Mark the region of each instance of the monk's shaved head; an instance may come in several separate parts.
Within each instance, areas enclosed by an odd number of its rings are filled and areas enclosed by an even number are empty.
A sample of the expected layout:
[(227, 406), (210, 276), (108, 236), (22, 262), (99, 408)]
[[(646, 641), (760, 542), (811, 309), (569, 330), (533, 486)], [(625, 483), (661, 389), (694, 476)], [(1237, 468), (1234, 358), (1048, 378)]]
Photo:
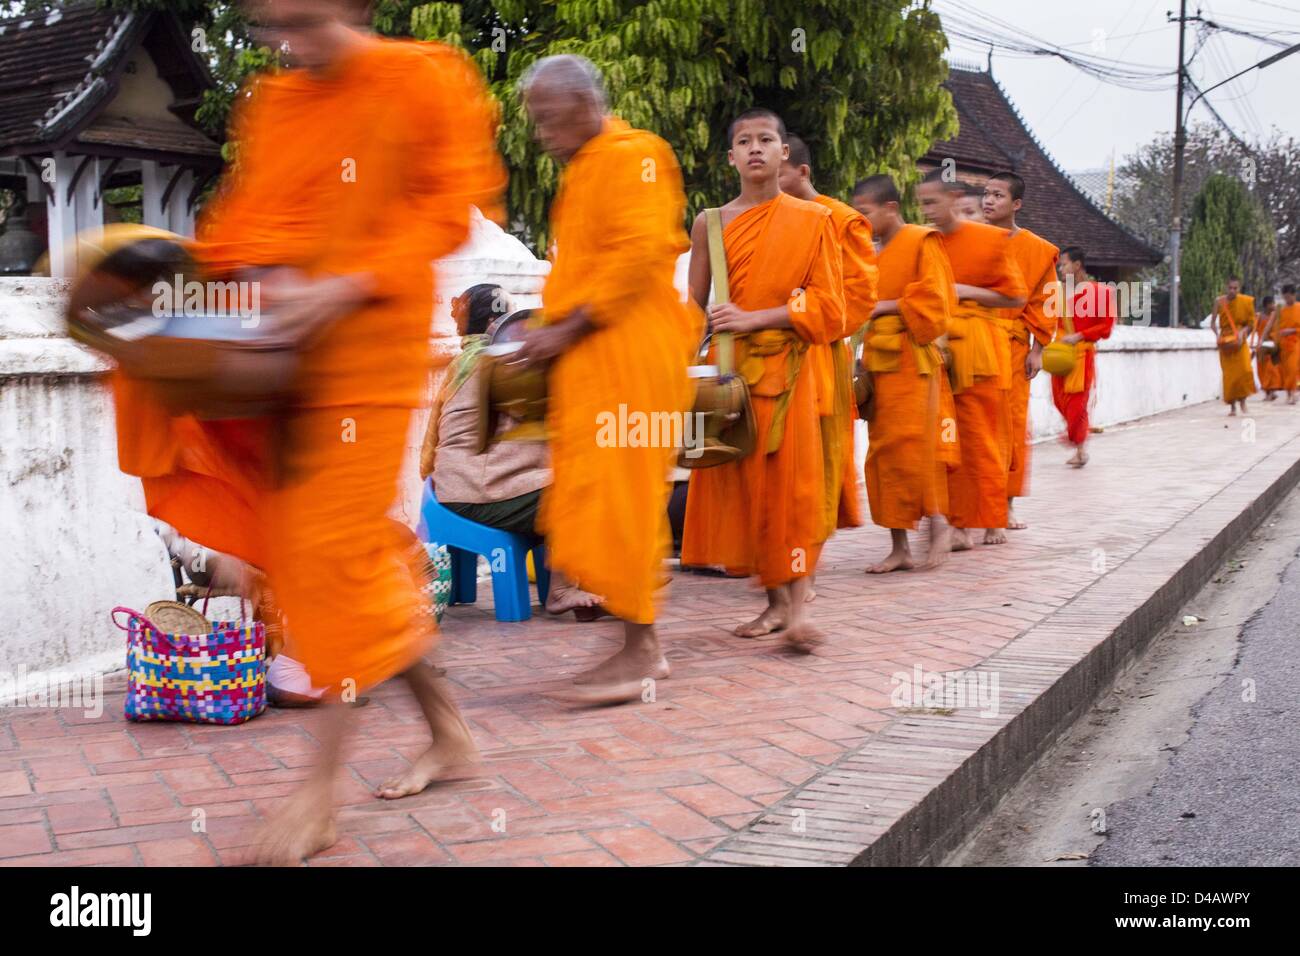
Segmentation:
[(896, 184), (892, 177), (886, 174), (876, 174), (861, 180), (854, 186), (853, 193), (854, 197), (862, 197), (874, 204), (881, 205), (888, 203), (901, 203), (901, 197)]
[(522, 96), (526, 99), (534, 88), (542, 86), (555, 93), (578, 97), (589, 97), (603, 109), (606, 103), (604, 85), (600, 72), (589, 59), (568, 53), (540, 58), (528, 67), (519, 81), (519, 89)]
[(589, 141), (603, 131), (606, 115), (606, 99), (600, 73), (590, 61), (579, 56), (565, 54), (541, 58), (526, 70), (519, 83), (520, 94), (532, 123), (535, 135), (543, 150), (560, 162), (567, 162)]

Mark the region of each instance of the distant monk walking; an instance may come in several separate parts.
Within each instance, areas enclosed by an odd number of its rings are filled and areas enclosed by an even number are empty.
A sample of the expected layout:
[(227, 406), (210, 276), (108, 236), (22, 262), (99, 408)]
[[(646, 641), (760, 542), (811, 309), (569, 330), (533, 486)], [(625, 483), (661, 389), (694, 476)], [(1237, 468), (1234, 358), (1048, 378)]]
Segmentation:
[(1246, 398), (1255, 393), (1254, 374), (1248, 341), (1255, 319), (1254, 302), (1253, 297), (1241, 294), (1241, 280), (1237, 275), (1228, 279), (1225, 293), (1216, 299), (1211, 325), (1217, 339), (1222, 376), (1223, 401), (1230, 406), (1229, 416), (1235, 416), (1239, 405), (1243, 415), (1246, 410)]

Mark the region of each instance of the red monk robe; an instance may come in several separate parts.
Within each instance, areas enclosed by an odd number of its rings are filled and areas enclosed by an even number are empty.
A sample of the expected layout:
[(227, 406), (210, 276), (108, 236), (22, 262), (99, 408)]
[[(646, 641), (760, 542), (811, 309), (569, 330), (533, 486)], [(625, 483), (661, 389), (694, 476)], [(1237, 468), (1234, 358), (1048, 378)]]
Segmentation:
[(1028, 413), (1031, 383), (1024, 369), (1034, 339), (1044, 346), (1054, 338), (1057, 321), (1046, 314), (1045, 303), (1054, 291), (1057, 281), (1056, 265), (1059, 249), (1029, 230), (1020, 227), (1010, 238), (1011, 255), (1026, 282), (1028, 301), (1021, 310), (1004, 310), (1002, 314), (1013, 321), (1009, 331), (1011, 356), (1010, 431), (1010, 455), (1008, 466), (1007, 498), (1027, 496), (1030, 454)]
[(732, 575), (758, 575), (764, 588), (773, 589), (813, 572), (827, 533), (817, 378), (813, 365), (806, 361), (810, 345), (826, 345), (842, 337), (844, 322), (841, 261), (830, 210), (783, 193), (736, 216), (723, 230), (731, 301), (749, 311), (789, 305), (793, 330), (769, 329), (737, 338), (738, 368), (743, 369), (746, 354), (761, 361), (761, 376), (751, 379), (751, 395), (757, 424), (758, 448), (739, 462), (691, 472), (681, 562), (691, 566), (724, 566)]
[(1077, 356), (1074, 370), (1069, 376), (1052, 376), (1053, 402), (1067, 423), (1066, 439), (1073, 445), (1081, 447), (1087, 440), (1090, 428), (1088, 410), (1095, 378), (1095, 343), (1110, 336), (1117, 317), (1117, 302), (1113, 287), (1089, 281), (1075, 284), (1075, 292), (1069, 308), (1074, 331), (1083, 337), (1075, 346)]
[[(965, 299), (957, 304), (949, 325), (949, 342), (954, 361), (956, 423), (961, 445), (961, 462), (949, 479), (949, 520), (953, 527), (999, 529), (1007, 525), (1007, 463), (1009, 456), (1009, 395), (1011, 384), (1009, 321), (992, 310)], [(1025, 282), (1010, 255), (1009, 232), (983, 223), (960, 221), (951, 233), (941, 235), (956, 283), (987, 289), (1014, 300), (1026, 296)]]
[(821, 406), (825, 473), (830, 526), (834, 528), (858, 527), (862, 524), (854, 443), (854, 425), (857, 415), (852, 386), (853, 360), (849, 339), (867, 322), (877, 301), (878, 268), (871, 227), (865, 217), (854, 208), (834, 198), (820, 194), (811, 200), (830, 209), (841, 256), (845, 310), (844, 337), (824, 348), (819, 346), (813, 349), (822, 368), (819, 375), (819, 394), (831, 396), (831, 408), (828, 413), (824, 397)]
[(879, 299), (898, 301), (900, 313), (873, 318), (864, 343), (863, 364), (872, 374), (875, 399), (874, 416), (869, 422), (869, 442), (864, 474), (873, 523), (892, 529), (914, 529), (920, 518), (948, 511), (947, 468), (940, 451), (942, 398), (949, 382), (935, 341), (946, 332), (954, 297), (951, 269), (937, 230), (906, 224), (879, 252)]
[[(682, 228), (686, 204), (679, 167), (670, 147), (658, 137), (609, 116), (601, 133), (584, 144), (565, 167), (560, 191), (551, 208), (557, 254), (542, 295), (546, 321), (561, 320), (582, 306), (596, 329), (558, 357), (551, 368), (548, 419), (554, 480), (543, 494), (539, 524), (546, 535), (548, 563), (602, 598), (605, 609), (627, 622), (652, 624), (670, 536), (667, 523), (668, 473), (677, 451), (655, 422), (679, 420), (690, 409), (691, 389), (686, 370), (702, 332), (703, 318), (694, 304), (684, 304), (672, 283), (676, 259), (690, 244)], [(617, 420), (650, 433), (642, 440), (619, 440)], [(659, 174), (648, 185), (642, 177), (646, 157), (652, 159)]]
[(422, 601), (402, 550), (412, 537), (390, 520), (413, 410), (426, 399), (430, 361), (428, 339), (434, 296), (432, 261), (455, 250), (468, 236), (471, 204), (494, 207), (505, 177), (490, 134), (493, 110), (482, 81), (464, 55), (447, 47), (367, 39), (325, 75), (296, 69), (260, 76), (237, 112), (233, 139), (239, 144), (239, 160), (201, 221), (196, 254), (214, 276), (226, 277), (248, 267), (290, 266), (314, 275), (370, 275), (376, 299), (327, 327), (304, 355), (299, 384), (302, 395), (275, 447), (283, 480), (273, 484), (264, 424), (169, 418), (141, 385), (117, 376), (119, 457), (122, 470), (142, 477), (149, 512), (194, 540), (263, 568), (287, 618), (295, 650), (317, 686), (336, 687), (347, 678), (363, 689), (413, 664), (431, 640), (419, 611)]

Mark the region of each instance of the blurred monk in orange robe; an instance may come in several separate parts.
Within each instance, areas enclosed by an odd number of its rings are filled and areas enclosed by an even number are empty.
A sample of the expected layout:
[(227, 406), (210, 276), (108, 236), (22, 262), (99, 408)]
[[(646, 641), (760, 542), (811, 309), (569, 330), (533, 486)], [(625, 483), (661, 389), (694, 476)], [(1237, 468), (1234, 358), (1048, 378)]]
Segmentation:
[(1241, 294), (1241, 277), (1233, 276), (1228, 279), (1225, 293), (1217, 298), (1211, 320), (1211, 327), (1217, 337), (1222, 377), (1223, 401), (1230, 406), (1229, 416), (1236, 416), (1238, 404), (1245, 414), (1247, 397), (1256, 392), (1249, 340), (1255, 317), (1253, 297)]
[(961, 462), (949, 481), (949, 519), (953, 529), (953, 551), (973, 547), (969, 529), (985, 527), (984, 544), (1005, 543), (1011, 375), (1010, 338), (996, 309), (1022, 310), (1027, 298), (1024, 280), (1012, 259), (1007, 230), (958, 218), (953, 205), (965, 189), (958, 181), (945, 181), (943, 170), (935, 170), (925, 176), (916, 193), (927, 219), (940, 230), (955, 280), (957, 304), (950, 319), (948, 335), (952, 358), (957, 425), (961, 446)]
[(993, 174), (985, 183), (982, 204), (985, 222), (1009, 231), (1011, 254), (1025, 280), (1028, 301), (1020, 311), (1008, 310), (1001, 314), (1010, 323), (1011, 377), (1009, 432), (1010, 452), (1007, 489), (1008, 507), (1007, 528), (1022, 529), (1028, 526), (1014, 514), (1014, 499), (1027, 495), (1030, 458), (1028, 413), (1032, 380), (1042, 369), (1042, 348), (1056, 336), (1056, 319), (1047, 314), (1046, 303), (1057, 286), (1056, 262), (1059, 250), (1052, 244), (1016, 222), (1016, 214), (1022, 208), (1025, 191), (1025, 181), (1014, 172), (1005, 171)]
[(937, 341), (945, 334), (954, 300), (954, 282), (939, 232), (903, 221), (899, 208), (900, 196), (892, 177), (877, 174), (856, 185), (853, 204), (869, 219), (874, 234), (881, 239), (879, 295), (864, 341), (862, 366), (872, 376), (874, 400), (865, 470), (868, 499), (874, 523), (891, 530), (891, 550), (885, 559), (867, 568), (870, 574), (915, 568), (907, 533), (923, 518), (929, 518), (930, 542), (925, 567), (935, 567), (944, 562), (951, 547), (950, 530), (943, 516), (948, 507), (948, 456), (941, 451), (944, 406), (952, 416), (949, 383)]
[[(412, 413), (426, 399), (430, 362), (428, 339), (434, 299), (433, 261), (455, 250), (468, 235), (472, 204), (495, 207), (505, 176), (491, 138), (493, 107), (477, 71), (461, 53), (442, 46), (383, 41), (356, 30), (356, 0), (265, 0), (247, 5), (253, 24), (291, 68), (258, 76), (237, 108), (233, 132), (239, 158), (201, 221), (195, 254), (212, 278), (260, 281), (266, 340), (299, 343), (301, 358), (294, 405), (273, 423), (169, 417), (143, 384), (118, 376), (119, 460), (124, 471), (142, 477), (149, 511), (192, 539), (263, 568), (286, 617), (294, 655), (337, 702), (401, 672), (415, 693), (434, 740), (409, 769), (376, 790), (387, 799), (418, 792), (451, 769), (477, 758), (470, 731), (424, 658), (435, 637), (422, 609), (421, 570), (411, 559), (415, 535), (388, 516), (396, 497)], [(334, 843), (332, 788), (348, 712), (337, 703), (324, 709), (321, 756), (312, 776), (266, 827), (257, 859), (290, 865)]]
[[(771, 110), (753, 109), (742, 113), (729, 128), (729, 161), (741, 178), (741, 193), (720, 209), (731, 302), (708, 306), (711, 332), (736, 335), (736, 369), (748, 379), (757, 427), (757, 449), (739, 461), (696, 471), (691, 474), (681, 559), (684, 565), (725, 567), (731, 574), (758, 575), (767, 593), (768, 607), (753, 621), (736, 629), (737, 636), (752, 637), (779, 631), (793, 649), (809, 653), (822, 639), (808, 620), (805, 604), (822, 545), (829, 534), (819, 410), (823, 403), (811, 347), (825, 346), (843, 337), (844, 311), (841, 257), (830, 209), (783, 194), (778, 183), (781, 165), (788, 155), (784, 122)], [(689, 281), (691, 296), (702, 305), (708, 303), (711, 279), (706, 213), (700, 213), (693, 226)]]
[(1295, 404), (1297, 399), (1296, 392), (1298, 381), (1300, 377), (1300, 303), (1297, 303), (1295, 284), (1287, 284), (1282, 287), (1283, 303), (1279, 311), (1276, 332), (1277, 340), (1281, 349), (1281, 387), (1288, 392), (1288, 404)]
[(841, 256), (845, 310), (844, 337), (826, 346), (815, 346), (810, 350), (818, 369), (824, 451), (823, 460), (827, 493), (828, 524), (831, 529), (862, 525), (854, 447), (854, 423), (858, 417), (853, 395), (853, 357), (852, 338), (866, 324), (877, 301), (878, 271), (871, 227), (866, 218), (850, 205), (818, 192), (812, 184), (812, 160), (810, 148), (799, 136), (791, 134), (786, 137), (791, 156), (783, 163), (779, 182), (782, 192), (804, 200), (818, 203), (830, 209)]
[(683, 303), (673, 283), (676, 260), (690, 246), (683, 228), (686, 195), (676, 158), (665, 141), (607, 114), (603, 86), (593, 64), (579, 57), (563, 55), (538, 60), (520, 86), (539, 143), (566, 168), (550, 212), (557, 255), (543, 291), (544, 326), (529, 332), (519, 357), (526, 362), (554, 361), (549, 372), (548, 424), (553, 482), (543, 493), (539, 523), (547, 538), (547, 563), (600, 596), (604, 608), (624, 621), (624, 647), (606, 662), (578, 677), (567, 699), (602, 704), (641, 699), (649, 682), (670, 676), (655, 630), (655, 594), (662, 584), (670, 536), (667, 523), (668, 474), (678, 451), (657, 423), (684, 422), (692, 397), (686, 368), (702, 333), (703, 316), (695, 306)]

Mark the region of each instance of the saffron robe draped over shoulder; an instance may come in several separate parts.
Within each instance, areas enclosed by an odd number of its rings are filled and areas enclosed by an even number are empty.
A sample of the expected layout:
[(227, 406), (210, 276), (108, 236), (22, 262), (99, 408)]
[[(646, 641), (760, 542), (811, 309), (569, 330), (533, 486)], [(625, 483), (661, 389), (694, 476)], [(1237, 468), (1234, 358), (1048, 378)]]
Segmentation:
[(949, 384), (935, 341), (945, 333), (953, 302), (953, 279), (938, 231), (917, 225), (904, 225), (879, 252), (880, 300), (897, 300), (898, 313), (872, 318), (864, 344), (864, 365), (873, 377), (875, 408), (869, 427), (865, 475), (869, 507), (874, 524), (893, 529), (913, 529), (921, 518), (945, 512), (948, 506), (946, 463), (940, 452), (942, 397)]
[[(1009, 460), (1011, 363), (1009, 331), (1010, 321), (993, 310), (971, 302), (961, 301), (950, 324), (950, 343), (957, 363), (956, 422), (961, 444), (961, 462), (949, 478), (949, 520), (957, 528), (1005, 528), (1007, 517), (1007, 465)], [(963, 221), (951, 232), (942, 236), (956, 283), (980, 287), (1013, 298), (1026, 297), (1025, 283), (1011, 256), (1008, 231), (982, 223)], [(956, 340), (959, 328), (963, 342)]]
[[(290, 643), (318, 687), (371, 686), (411, 664), (428, 646), (431, 634), (418, 612), (421, 600), (407, 552), (414, 536), (386, 516), (395, 501), (412, 410), (425, 401), (430, 363), (428, 340), (434, 297), (433, 261), (454, 251), (468, 235), (472, 203), (494, 208), (505, 178), (491, 135), (493, 108), (482, 80), (464, 55), (445, 46), (367, 39), (325, 74), (293, 70), (259, 76), (238, 108), (233, 131), (239, 157), (201, 220), (195, 255), (216, 278), (250, 267), (291, 266), (312, 275), (356, 273), (374, 276), (377, 300), (329, 326), (304, 354), (298, 384), (301, 401), (274, 433), (265, 422), (205, 422), (168, 415), (143, 385), (119, 375), (115, 381), (120, 467), (142, 479), (149, 512), (205, 546), (231, 553), (264, 570), (287, 619)], [(273, 459), (281, 478), (271, 481)]]
[[(697, 307), (683, 303), (673, 283), (676, 260), (690, 245), (684, 230), (685, 198), (680, 170), (671, 148), (661, 138), (610, 117), (601, 133), (586, 143), (567, 164), (551, 213), (556, 256), (542, 295), (545, 322), (559, 322), (581, 307), (596, 328), (555, 360), (549, 375), (548, 425), (554, 481), (543, 493), (539, 523), (547, 538), (547, 563), (604, 600), (604, 608), (621, 619), (651, 624), (669, 541), (667, 518), (668, 473), (682, 439), (692, 393), (686, 370), (702, 331), (703, 317)], [(653, 161), (656, 176), (645, 178), (646, 160)]]
[(869, 319), (877, 301), (878, 266), (870, 224), (856, 209), (832, 197), (818, 194), (812, 201), (830, 209), (841, 256), (845, 310), (844, 337), (825, 347), (817, 346), (811, 351), (819, 365), (819, 387), (833, 396), (829, 415), (823, 402), (822, 417), (824, 476), (827, 489), (828, 522), (831, 528), (857, 527), (861, 522), (854, 444), (854, 422), (857, 418), (856, 404), (853, 400), (853, 354), (849, 340)]
[[(1280, 308), (1275, 334), (1281, 349), (1280, 382), (1279, 387), (1291, 391), (1295, 390), (1300, 379), (1300, 301), (1290, 306), (1283, 304)], [(1295, 329), (1297, 333), (1290, 335), (1281, 335), (1282, 330)]]
[(1070, 313), (1075, 331), (1083, 336), (1082, 341), (1076, 344), (1076, 370), (1069, 376), (1051, 376), (1054, 404), (1065, 420), (1067, 426), (1066, 439), (1075, 446), (1082, 445), (1087, 439), (1090, 427), (1088, 411), (1096, 378), (1095, 363), (1095, 343), (1109, 337), (1117, 317), (1116, 295), (1113, 287), (1090, 281), (1076, 285)]
[[(1255, 392), (1254, 376), (1248, 335), (1239, 348), (1229, 351), (1219, 350), (1223, 389), (1223, 401), (1230, 404), (1244, 399)], [(1234, 298), (1218, 307), (1219, 333), (1220, 341), (1237, 334), (1241, 329), (1252, 329), (1255, 314), (1253, 297), (1239, 294)]]
[(1030, 457), (1028, 409), (1031, 383), (1025, 372), (1026, 361), (1034, 339), (1043, 345), (1051, 341), (1056, 331), (1056, 318), (1048, 315), (1045, 305), (1054, 292), (1057, 282), (1056, 264), (1058, 257), (1058, 248), (1029, 230), (1020, 228), (1010, 236), (1010, 252), (1026, 283), (1028, 300), (1024, 308), (1003, 313), (1013, 321), (1010, 331), (1011, 382), (1009, 420), (1009, 450), (1007, 496), (1011, 498), (1027, 495)]
[[(731, 300), (747, 312), (789, 305), (793, 328), (788, 345), (762, 358), (762, 372), (751, 392), (759, 439), (757, 449), (741, 461), (691, 472), (681, 561), (687, 566), (720, 566), (737, 575), (758, 575), (764, 587), (771, 589), (813, 572), (826, 536), (824, 477), (817, 377), (811, 363), (802, 360), (810, 345), (826, 345), (842, 337), (844, 318), (841, 258), (829, 209), (783, 194), (739, 214), (723, 228)], [(767, 441), (787, 386), (789, 391), (783, 424), (774, 450)]]

